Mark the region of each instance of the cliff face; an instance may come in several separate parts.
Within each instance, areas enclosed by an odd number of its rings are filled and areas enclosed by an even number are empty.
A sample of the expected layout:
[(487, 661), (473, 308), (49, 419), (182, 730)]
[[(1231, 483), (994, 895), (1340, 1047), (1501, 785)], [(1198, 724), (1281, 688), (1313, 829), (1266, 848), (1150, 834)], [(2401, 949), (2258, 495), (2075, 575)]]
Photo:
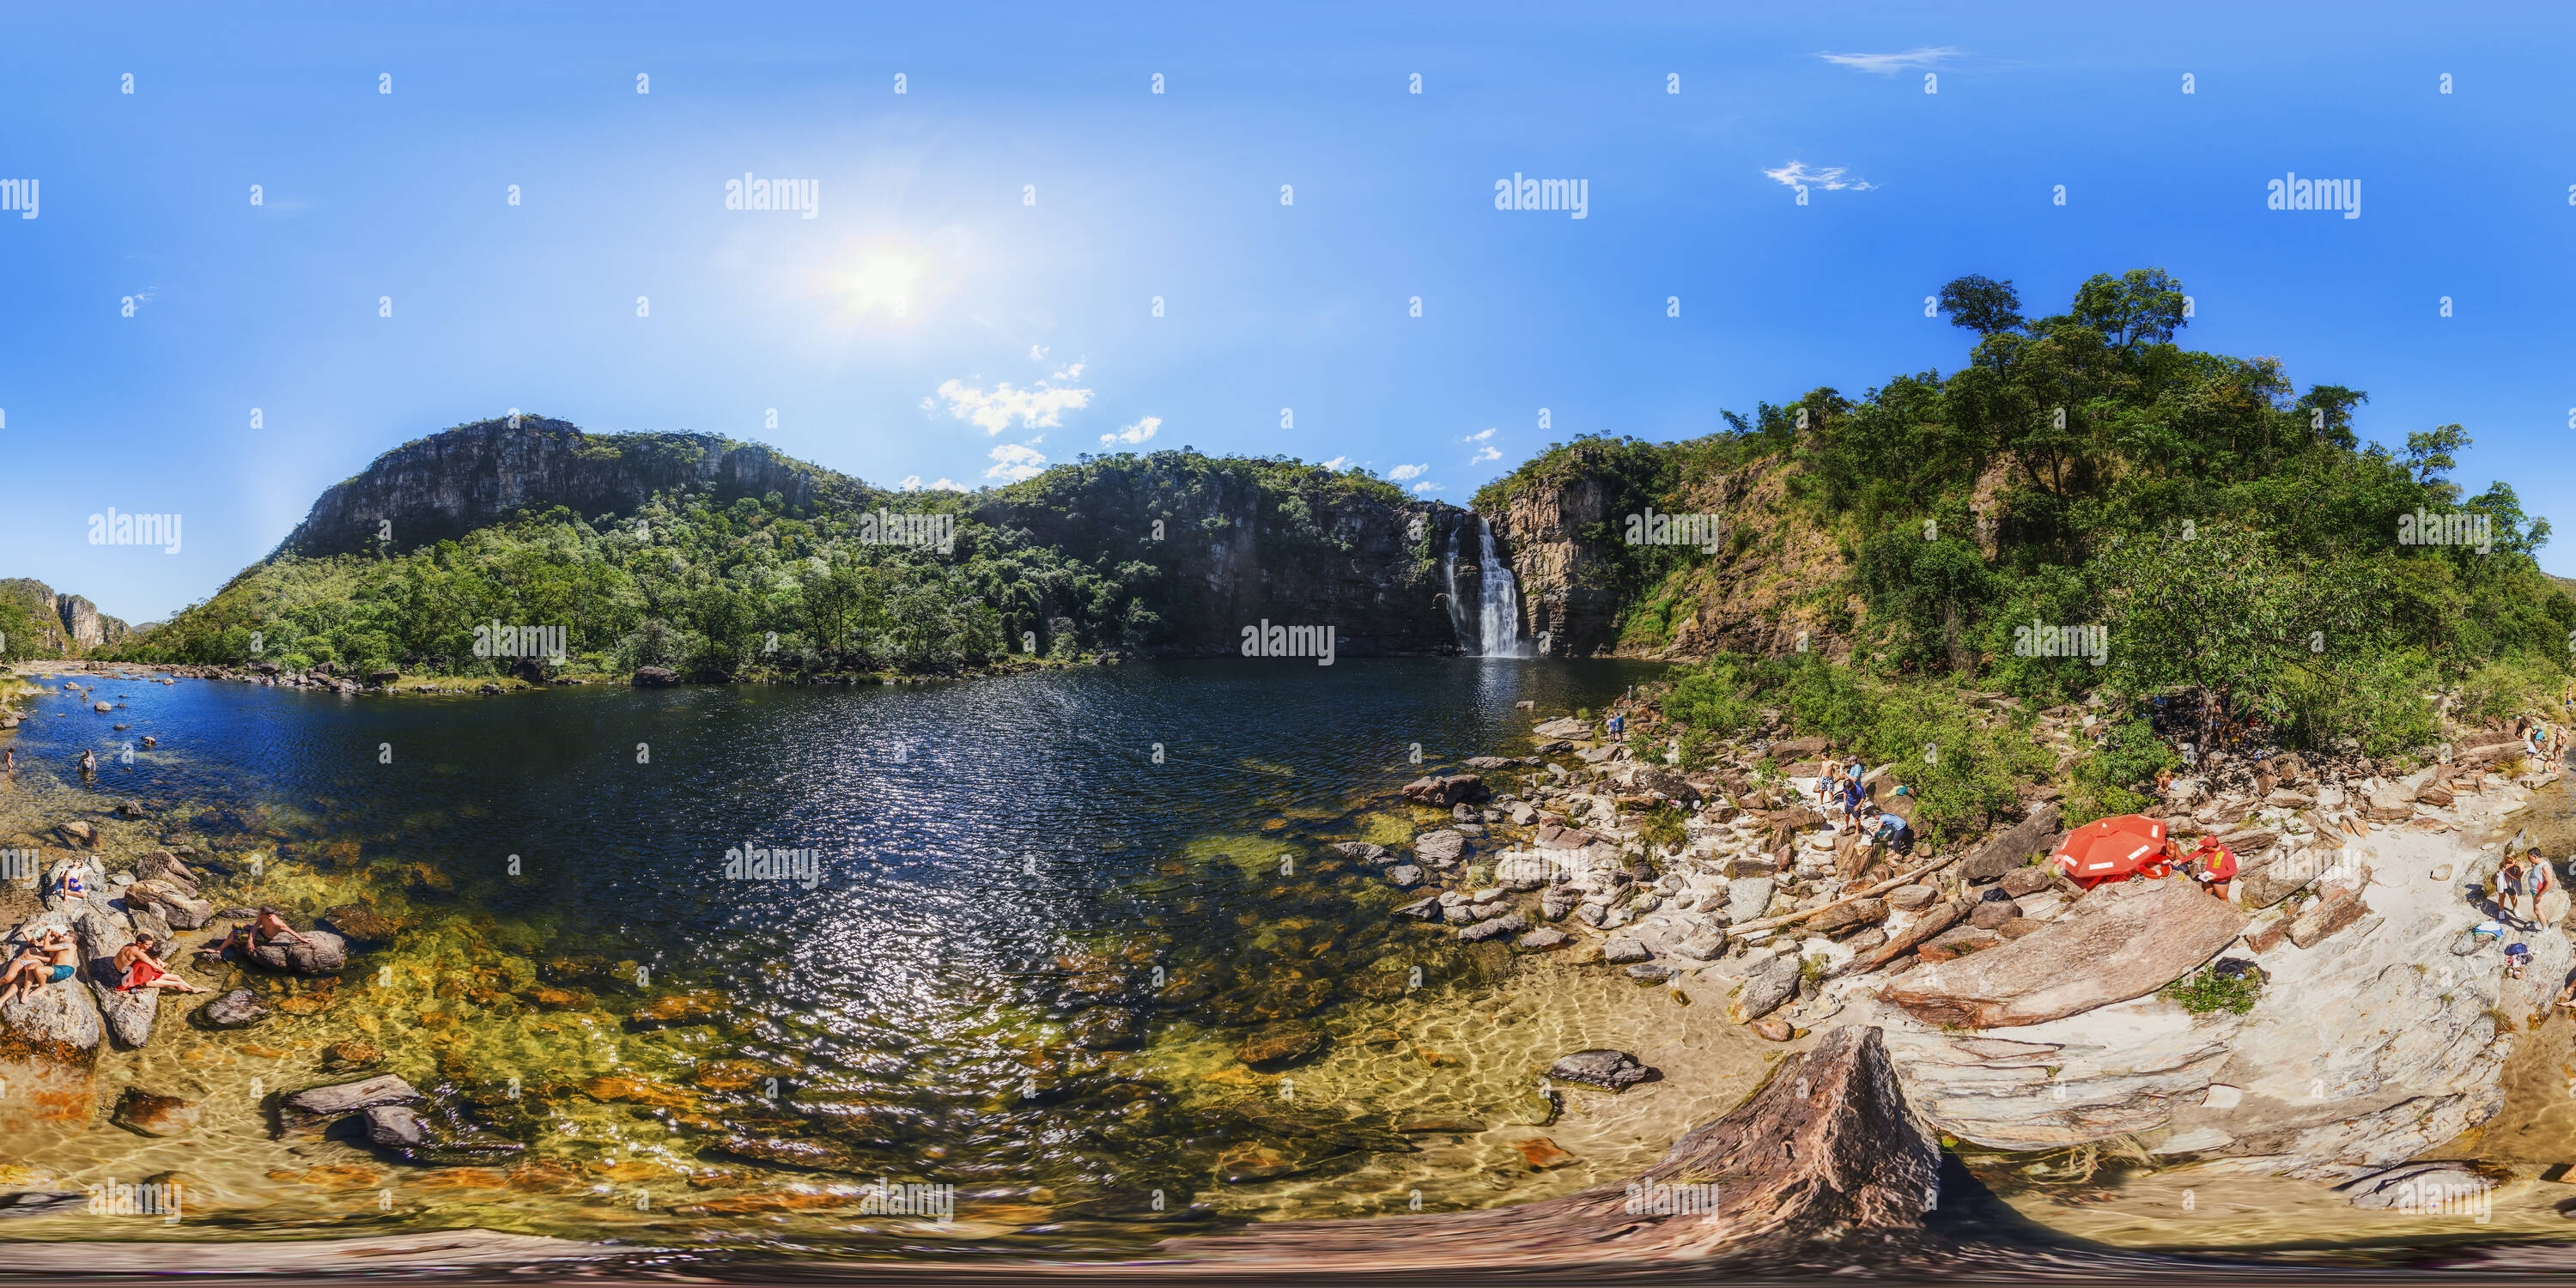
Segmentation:
[[(1260, 624), (1334, 626), (1339, 649), (1354, 654), (1429, 654), (1461, 651), (1460, 614), (1452, 610), (1443, 555), (1451, 534), (1473, 517), (1455, 506), (1328, 492), (1282, 492), (1241, 477), (1219, 474), (1189, 490), (1138, 486), (1121, 479), (1085, 486), (1074, 498), (1072, 511), (998, 501), (980, 509), (986, 521), (1027, 531), (1034, 540), (1106, 569), (1133, 558), (1158, 569), (1160, 586), (1153, 598), (1165, 624), (1157, 650), (1188, 654), (1235, 653), (1244, 627)], [(1459, 580), (1460, 595), (1473, 606), (1475, 568), (1470, 554)], [(1463, 617), (1468, 640), (1475, 631), (1471, 607)]]
[(316, 556), (372, 549), (388, 521), (392, 548), (404, 550), (454, 537), (507, 518), (521, 508), (569, 507), (586, 518), (632, 510), (656, 492), (681, 488), (712, 488), (721, 499), (778, 492), (790, 505), (812, 505), (831, 497), (854, 497), (855, 485), (845, 477), (782, 456), (765, 447), (695, 434), (587, 435), (566, 421), (523, 416), (515, 430), (505, 418), (473, 423), (406, 444), (378, 458), (365, 472), (326, 490), (280, 551)]
[(1859, 600), (1829, 593), (1849, 572), (1849, 559), (1829, 533), (1802, 518), (1786, 494), (1791, 468), (1764, 462), (1700, 480), (1678, 501), (1653, 506), (1717, 516), (1722, 534), (1715, 551), (1684, 548), (1658, 552), (1666, 562), (1650, 564), (1626, 543), (1629, 517), (1643, 517), (1648, 503), (1614, 480), (1584, 471), (1514, 491), (1493, 521), (1522, 589), (1528, 633), (1546, 632), (1548, 655), (1698, 658), (1727, 650), (1774, 656), (1807, 648), (1841, 658), (1848, 655), (1847, 625), (1862, 612)]
[(1543, 485), (1513, 496), (1500, 514), (1489, 517), (1520, 587), (1526, 639), (1543, 642), (1545, 656), (1588, 656), (1612, 652), (1617, 643), (1619, 615), (1623, 606), (1612, 566), (1604, 556), (1601, 523), (1612, 518), (1609, 492), (1598, 478), (1579, 476), (1559, 483)]
[(77, 594), (58, 593), (34, 578), (0, 579), (0, 595), (24, 610), (35, 631), (32, 653), (56, 656), (75, 656), (89, 649), (120, 643), (132, 633), (127, 623), (99, 612), (92, 602)]
[[(1334, 626), (1338, 652), (1435, 654), (1474, 649), (1476, 577), (1472, 516), (1466, 511), (1314, 471), (1267, 474), (1247, 464), (1200, 460), (1197, 466), (1083, 469), (980, 499), (974, 517), (1103, 571), (1136, 567), (1160, 624), (1149, 650), (1187, 654), (1235, 653), (1244, 627), (1260, 624)], [(567, 422), (526, 416), (515, 429), (502, 419), (461, 426), (384, 453), (363, 473), (325, 491), (279, 551), (308, 557), (372, 551), (388, 523), (391, 549), (402, 552), (506, 520), (516, 511), (567, 507), (586, 519), (631, 512), (659, 493), (683, 489), (712, 492), (718, 501), (777, 493), (787, 504), (825, 513), (907, 503), (850, 478), (755, 446), (700, 434), (586, 434)], [(1463, 523), (1468, 533), (1457, 581), (1464, 608), (1453, 606), (1443, 552)], [(1079, 605), (1040, 598), (1037, 617), (1078, 616)]]

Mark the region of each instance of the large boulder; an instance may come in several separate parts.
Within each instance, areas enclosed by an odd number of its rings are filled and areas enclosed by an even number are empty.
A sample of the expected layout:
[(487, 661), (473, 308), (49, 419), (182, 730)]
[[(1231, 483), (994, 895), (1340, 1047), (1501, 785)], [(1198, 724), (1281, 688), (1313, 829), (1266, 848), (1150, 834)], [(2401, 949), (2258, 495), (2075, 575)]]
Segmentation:
[(249, 949), (249, 959), (256, 964), (271, 970), (300, 975), (323, 975), (336, 974), (346, 967), (346, 944), (340, 935), (312, 928), (301, 932), (308, 943), (286, 942), (257, 945)]
[(30, 1054), (65, 1063), (84, 1063), (93, 1058), (104, 1035), (103, 1022), (95, 1002), (76, 978), (43, 985), (31, 994), (0, 1003), (0, 1027), (9, 1047), (24, 1049)]
[(192, 930), (204, 927), (214, 916), (214, 907), (210, 901), (192, 897), (177, 885), (149, 879), (136, 881), (127, 887), (121, 897), (129, 913), (147, 911), (156, 915), (168, 926), (177, 930)]
[(116, 987), (123, 979), (114, 962), (116, 954), (133, 941), (129, 931), (105, 905), (93, 899), (75, 923), (81, 954), (81, 974), (94, 996), (109, 1033), (121, 1044), (134, 1049), (145, 1046), (151, 1039), (161, 989), (142, 989), (121, 993)]
[(1405, 799), (1413, 803), (1447, 808), (1462, 804), (1478, 803), (1490, 799), (1491, 794), (1480, 775), (1466, 774), (1450, 776), (1429, 776), (1409, 782), (1400, 790)]
[(1782, 951), (1756, 966), (1727, 1004), (1727, 1017), (1731, 1023), (1745, 1024), (1766, 1016), (1795, 996), (1800, 982), (1801, 961), (1794, 951)]
[(1536, 725), (1533, 733), (1540, 739), (1587, 739), (1593, 736), (1593, 727), (1590, 722), (1569, 717), (1561, 717)]
[(631, 682), (633, 687), (668, 687), (679, 683), (679, 675), (666, 667), (639, 667), (634, 673)]
[(2246, 922), (2245, 912), (2183, 880), (2171, 879), (2098, 888), (2062, 917), (2032, 934), (1900, 975), (1880, 995), (1928, 1023), (1990, 1028), (2042, 1023), (2150, 993), (2204, 963), (2236, 938)]
[(1446, 867), (1453, 865), (1463, 857), (1468, 848), (1467, 838), (1461, 833), (1446, 829), (1441, 829), (1423, 834), (1415, 839), (1414, 848), (1419, 858), (1436, 866)]
[(1962, 862), (1959, 869), (1963, 879), (1974, 882), (1995, 879), (2026, 864), (2032, 855), (2045, 855), (2054, 845), (2062, 817), (2056, 802), (2042, 802), (2031, 810), (2023, 821), (1997, 835)]

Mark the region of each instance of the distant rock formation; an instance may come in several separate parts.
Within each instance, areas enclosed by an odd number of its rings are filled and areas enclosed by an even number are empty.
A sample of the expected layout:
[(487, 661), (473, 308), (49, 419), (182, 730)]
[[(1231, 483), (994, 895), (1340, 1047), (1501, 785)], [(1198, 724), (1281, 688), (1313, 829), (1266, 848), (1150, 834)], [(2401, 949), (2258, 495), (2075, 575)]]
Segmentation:
[(123, 620), (101, 613), (93, 602), (80, 595), (55, 592), (49, 585), (30, 578), (0, 579), (0, 597), (24, 610), (36, 635), (29, 649), (10, 651), (49, 656), (76, 656), (86, 651), (120, 643), (133, 632)]

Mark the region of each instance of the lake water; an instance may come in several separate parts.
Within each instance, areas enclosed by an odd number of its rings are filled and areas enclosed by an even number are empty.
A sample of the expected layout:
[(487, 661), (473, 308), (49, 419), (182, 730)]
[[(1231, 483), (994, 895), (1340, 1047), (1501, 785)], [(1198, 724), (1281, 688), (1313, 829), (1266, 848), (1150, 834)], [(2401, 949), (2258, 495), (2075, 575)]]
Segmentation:
[[(1214, 1218), (1352, 1214), (1512, 1202), (1624, 1176), (1749, 1089), (1763, 1065), (1751, 1038), (1610, 974), (1528, 962), (1388, 915), (1407, 896), (1325, 847), (1350, 838), (1400, 846), (1440, 816), (1403, 805), (1394, 787), (1471, 755), (1527, 753), (1532, 717), (1598, 705), (1659, 668), (1638, 663), (1354, 659), (1312, 663), (1167, 662), (898, 687), (571, 688), (504, 696), (346, 697), (222, 682), (83, 679), (95, 693), (53, 692), (30, 705), (0, 836), (122, 799), (147, 801), (152, 822), (108, 825), (117, 857), (184, 840), (243, 873), (219, 901), (283, 903), (298, 920), (355, 900), (399, 922), (400, 934), (321, 987), (248, 976), (284, 1013), (241, 1034), (192, 1029), (172, 1001), (149, 1048), (103, 1054), (97, 1086), (133, 1084), (203, 1102), (207, 1121), (186, 1139), (148, 1140), (72, 1114), (8, 1119), (18, 1177), (78, 1185), (183, 1175), (207, 1213), (152, 1237), (473, 1224), (542, 1233), (779, 1246), (915, 1238), (903, 1222), (851, 1218), (850, 1189), (870, 1179), (956, 1185), (960, 1223), (943, 1238), (1021, 1247), (1113, 1246)], [(528, 1148), (517, 1159), (443, 1170), (396, 1164), (340, 1140), (271, 1140), (263, 1096), (358, 1076), (325, 1064), (335, 1043), (378, 1049), (382, 1068), (445, 1095)], [(1718, 1075), (1641, 1111), (1544, 1101), (1538, 1076), (1557, 1054), (1595, 1044), (1649, 1049), (1688, 1043)], [(1246, 1067), (1235, 1044), (1274, 1021), (1315, 1024), (1331, 1046), (1286, 1070)], [(727, 851), (794, 853), (772, 877), (727, 869)], [(1517, 1143), (1543, 1127), (1574, 1159), (1533, 1159)], [(101, 1237), (50, 1220), (14, 1223), (23, 1237)], [(95, 783), (68, 764), (83, 746), (102, 754)], [(1459, 1124), (1444, 1132), (1394, 1130), (1426, 1116)]]

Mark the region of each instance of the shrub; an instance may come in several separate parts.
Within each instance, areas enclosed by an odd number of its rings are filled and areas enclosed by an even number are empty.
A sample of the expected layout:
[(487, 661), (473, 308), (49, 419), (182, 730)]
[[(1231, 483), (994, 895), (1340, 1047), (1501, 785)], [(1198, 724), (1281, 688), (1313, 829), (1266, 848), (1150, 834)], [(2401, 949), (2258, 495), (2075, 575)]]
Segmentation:
[(2251, 970), (2229, 975), (2210, 969), (2204, 969), (2168, 984), (2159, 992), (2159, 996), (2176, 1003), (2195, 1016), (2222, 1012), (2244, 1014), (2250, 1011), (2260, 997), (2263, 979), (2258, 971)]
[(1650, 853), (1678, 849), (1687, 844), (1687, 833), (1681, 810), (1676, 807), (1666, 806), (1652, 810), (1645, 816), (1638, 837), (1648, 848)]

